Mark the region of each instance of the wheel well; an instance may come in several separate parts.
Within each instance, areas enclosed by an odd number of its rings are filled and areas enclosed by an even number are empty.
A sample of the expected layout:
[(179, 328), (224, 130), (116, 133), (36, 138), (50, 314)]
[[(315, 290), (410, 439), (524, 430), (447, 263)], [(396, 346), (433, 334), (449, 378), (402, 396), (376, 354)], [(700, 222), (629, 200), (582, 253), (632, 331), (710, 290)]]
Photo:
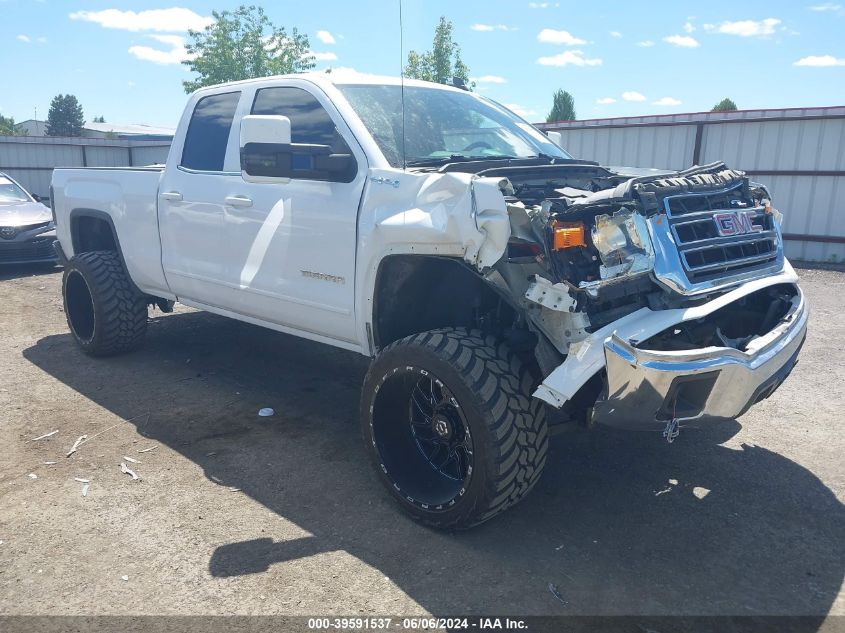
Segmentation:
[(111, 222), (101, 215), (82, 212), (71, 215), (71, 234), (74, 253), (97, 251), (107, 251), (120, 252)]
[(412, 334), (444, 327), (463, 327), (478, 328), (491, 333), (512, 327), (518, 321), (514, 308), (480, 276), (461, 261), (445, 257), (410, 255), (394, 255), (386, 258), (381, 262), (377, 276), (374, 298), (373, 335), (375, 345), (379, 348)]

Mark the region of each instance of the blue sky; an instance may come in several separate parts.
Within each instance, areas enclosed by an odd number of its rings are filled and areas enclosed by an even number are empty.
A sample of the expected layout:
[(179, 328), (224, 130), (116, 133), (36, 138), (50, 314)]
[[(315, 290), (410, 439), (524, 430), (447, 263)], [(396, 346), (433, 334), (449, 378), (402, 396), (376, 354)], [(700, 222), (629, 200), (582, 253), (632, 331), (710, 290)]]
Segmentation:
[[(732, 97), (742, 109), (845, 105), (845, 0), (662, 2), (559, 0), (404, 0), (405, 49), (428, 49), (440, 14), (454, 22), (456, 39), (481, 92), (512, 107), (534, 122), (545, 118), (555, 89), (564, 88), (574, 95), (579, 118), (589, 118), (707, 110), (724, 97)], [(241, 3), (178, 0), (154, 2), (106, 0), (0, 0), (0, 56), (4, 67), (0, 113), (18, 120), (45, 116), (52, 96), (72, 92), (81, 100), (87, 119), (103, 114), (109, 122), (175, 126), (186, 98), (180, 83), (191, 75), (178, 61), (182, 55), (181, 43), (188, 26), (200, 27), (213, 10), (232, 9)], [(398, 75), (400, 55), (397, 0), (313, 0), (309, 2), (275, 2), (263, 3), (270, 17), (277, 24), (305, 32), (320, 60), (316, 68), (350, 67), (362, 72)]]

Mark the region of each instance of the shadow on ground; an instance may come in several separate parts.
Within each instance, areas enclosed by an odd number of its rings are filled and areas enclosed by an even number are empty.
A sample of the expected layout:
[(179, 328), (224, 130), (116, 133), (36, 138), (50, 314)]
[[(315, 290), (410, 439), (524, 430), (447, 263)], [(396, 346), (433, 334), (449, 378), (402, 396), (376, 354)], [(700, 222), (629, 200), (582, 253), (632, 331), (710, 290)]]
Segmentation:
[(58, 264), (48, 263), (38, 263), (36, 264), (8, 264), (0, 265), (0, 281), (51, 274), (57, 272), (58, 268)]
[[(682, 434), (671, 447), (660, 441), (660, 434), (627, 434), (604, 430), (555, 436), (544, 476), (529, 499), (504, 515), (467, 533), (443, 534), (416, 525), (398, 512), (371, 471), (358, 437), (357, 406), (366, 358), (204, 313), (186, 313), (152, 319), (146, 348), (130, 356), (96, 361), (79, 354), (68, 335), (49, 336), (23, 352), (28, 360), (90, 399), (136, 425), (143, 435), (168, 445), (199, 465), (213, 482), (240, 488), (250, 497), (313, 535), (283, 543), (261, 538), (219, 546), (208, 563), (213, 577), (259, 574), (282, 562), (323, 552), (343, 550), (384, 573), (414, 600), (432, 613), (621, 614), (827, 615), (840, 587), (845, 566), (845, 511), (832, 492), (806, 468), (758, 445), (735, 450), (719, 445), (741, 428), (733, 420)], [(258, 406), (275, 406), (278, 415), (266, 421), (254, 416)], [(554, 584), (566, 605), (548, 590)]]

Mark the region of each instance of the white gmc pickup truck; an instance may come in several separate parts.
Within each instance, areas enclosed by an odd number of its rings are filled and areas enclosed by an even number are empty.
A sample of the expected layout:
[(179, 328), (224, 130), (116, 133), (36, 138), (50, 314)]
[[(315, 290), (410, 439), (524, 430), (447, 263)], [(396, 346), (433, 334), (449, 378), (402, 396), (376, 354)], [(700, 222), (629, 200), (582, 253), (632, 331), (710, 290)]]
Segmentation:
[(766, 188), (718, 162), (677, 172), (613, 169), (572, 157), (534, 127), (495, 102), (456, 87), (362, 75), (304, 74), (238, 82), (200, 90), (190, 97), (164, 167), (59, 169), (54, 172), (51, 196), (64, 275), (64, 305), (70, 330), (84, 352), (99, 357), (135, 349), (144, 337), (150, 305), (169, 312), (176, 302), (372, 356), (359, 411), (365, 445), (388, 492), (417, 520), (442, 528), (465, 528), (483, 521), (521, 500), (537, 482), (547, 458), (549, 426), (567, 420), (654, 431), (671, 442), (681, 426), (713, 418), (734, 418), (774, 391), (792, 370), (806, 334), (808, 311), (794, 271), (783, 255), (779, 215)]

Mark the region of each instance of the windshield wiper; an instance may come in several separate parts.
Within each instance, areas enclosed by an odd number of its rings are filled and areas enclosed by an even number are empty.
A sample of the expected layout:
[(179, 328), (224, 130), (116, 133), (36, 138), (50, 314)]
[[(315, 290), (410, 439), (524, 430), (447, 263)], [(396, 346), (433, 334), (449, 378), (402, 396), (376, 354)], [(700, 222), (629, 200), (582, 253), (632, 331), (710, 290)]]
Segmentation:
[(486, 156), (482, 155), (478, 156), (469, 156), (458, 154), (453, 154), (447, 157), (437, 157), (420, 159), (408, 161), (405, 164), (410, 167), (436, 166), (449, 163), (460, 162), (484, 161), (497, 160), (513, 160), (517, 158), (513, 156)]

